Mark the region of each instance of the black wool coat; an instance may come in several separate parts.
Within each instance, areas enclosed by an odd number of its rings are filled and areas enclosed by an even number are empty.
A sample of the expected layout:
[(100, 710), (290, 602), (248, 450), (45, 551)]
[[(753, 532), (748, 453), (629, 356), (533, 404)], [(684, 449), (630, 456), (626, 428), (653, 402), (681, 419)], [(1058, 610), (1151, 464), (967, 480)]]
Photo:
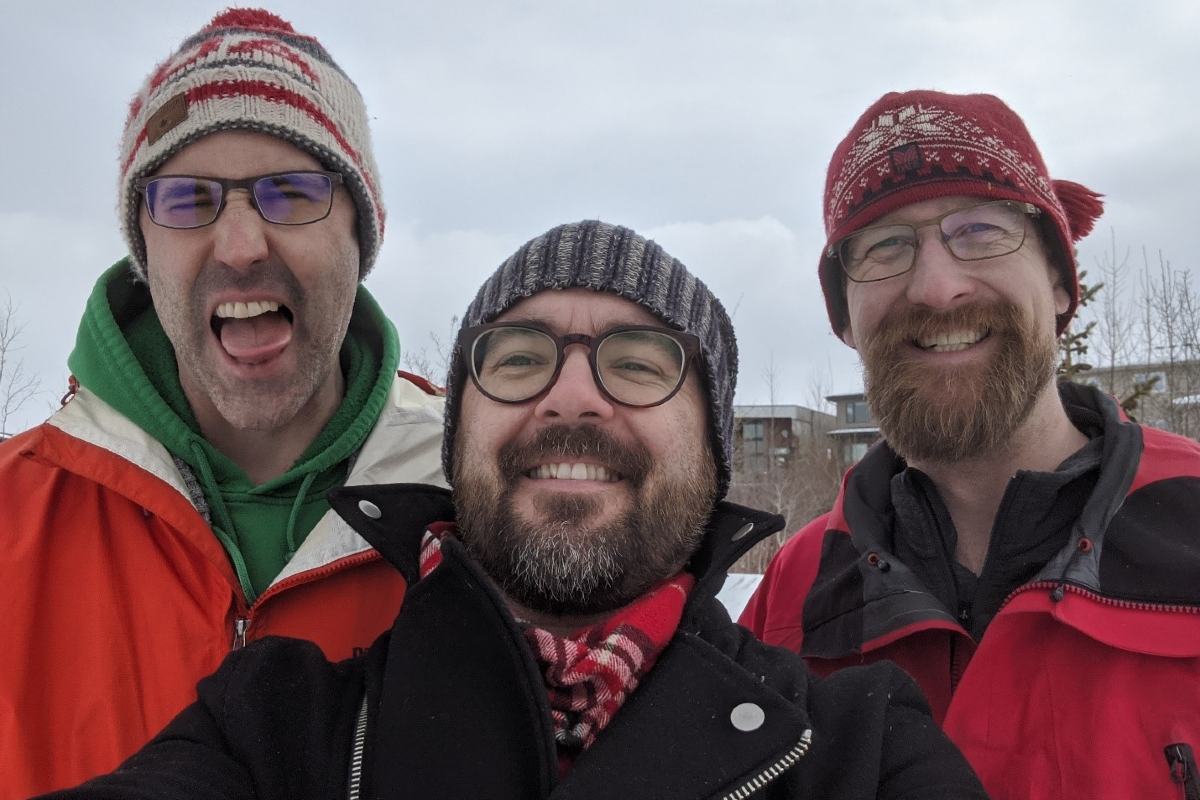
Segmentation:
[(780, 518), (723, 502), (714, 511), (703, 547), (688, 566), (698, 579), (676, 634), (647, 676), (565, 778), (557, 778), (557, 759), (544, 684), (519, 626), (490, 582), (453, 538), (443, 542), (443, 564), (423, 580), (417, 580), (419, 542), (428, 524), (454, 515), (448, 492), (425, 486), (344, 487), (331, 498), (337, 511), (406, 576), (410, 586), (395, 624), (362, 657), (330, 665), (312, 643), (269, 638), (230, 655), (217, 673), (199, 683), (199, 699), (116, 772), (51, 798), (298, 800), (340, 798), (493, 798), (497, 800), (635, 798), (750, 798), (893, 799), (986, 797), (964, 759), (937, 728), (912, 680), (890, 663), (849, 669), (819, 680), (791, 652), (764, 645), (733, 623), (715, 598), (729, 566), (757, 540), (782, 527)]

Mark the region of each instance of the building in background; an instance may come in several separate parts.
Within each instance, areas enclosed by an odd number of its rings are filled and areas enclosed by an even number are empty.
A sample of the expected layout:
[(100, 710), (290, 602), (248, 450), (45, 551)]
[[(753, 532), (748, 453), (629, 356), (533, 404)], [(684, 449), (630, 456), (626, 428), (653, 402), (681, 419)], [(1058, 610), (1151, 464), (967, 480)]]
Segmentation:
[(1076, 377), (1076, 381), (1097, 387), (1122, 402), (1134, 395), (1139, 387), (1143, 387), (1129, 412), (1138, 422), (1195, 439), (1200, 439), (1200, 360), (1190, 359), (1096, 367)]
[(828, 435), (833, 441), (833, 452), (841, 468), (844, 469), (860, 460), (870, 446), (880, 438), (879, 428), (869, 408), (863, 392), (830, 395), (825, 398), (836, 406), (835, 427), (828, 431)]
[(728, 496), (729, 501), (780, 514), (786, 520), (784, 529), (762, 541), (736, 563), (730, 571), (760, 574), (773, 555), (797, 527), (826, 509), (835, 498), (840, 474), (828, 434), (834, 423), (833, 415), (802, 406), (773, 404), (775, 405), (734, 406), (735, 418), (733, 474)]
[(824, 435), (834, 426), (834, 417), (827, 413), (797, 405), (735, 405), (734, 472), (746, 480), (752, 480), (759, 476), (790, 468), (798, 457), (807, 457), (814, 450), (825, 450)]

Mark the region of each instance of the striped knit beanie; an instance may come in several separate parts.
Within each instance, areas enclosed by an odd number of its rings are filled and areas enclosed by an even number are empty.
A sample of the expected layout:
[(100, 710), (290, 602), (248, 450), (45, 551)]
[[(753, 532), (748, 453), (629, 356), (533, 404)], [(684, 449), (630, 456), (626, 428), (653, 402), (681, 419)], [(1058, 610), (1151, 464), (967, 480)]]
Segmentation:
[[(521, 300), (548, 289), (584, 288), (616, 294), (643, 306), (669, 326), (698, 336), (702, 346), (702, 385), (708, 398), (710, 442), (718, 470), (717, 497), (725, 496), (731, 475), (733, 428), (733, 402), (738, 363), (737, 346), (732, 324), (720, 300), (680, 262), (657, 245), (629, 229), (593, 220), (558, 226), (524, 244), (483, 284), (463, 317), (462, 330), (490, 322)], [(446, 476), (453, 476), (453, 448), (466, 372), (459, 343), (455, 343), (447, 386), (443, 462)]]
[(138, 221), (139, 197), (134, 181), (151, 173), (175, 153), (208, 133), (235, 129), (262, 132), (284, 140), (313, 155), (327, 169), (341, 173), (356, 205), (361, 278), (371, 269), (382, 240), (385, 215), (380, 190), (378, 169), (373, 158), (365, 106), (359, 91), (314, 37), (298, 34), (288, 22), (262, 9), (229, 9), (221, 13), (154, 70), (132, 100), (121, 141), (118, 209), (135, 273), (145, 281), (146, 252)]
[(905, 205), (940, 197), (959, 195), (1031, 203), (1047, 215), (1043, 230), (1051, 258), (1060, 267), (1071, 300), (1067, 312), (1058, 318), (1058, 333), (1064, 330), (1077, 308), (1079, 291), (1074, 243), (1089, 233), (1104, 209), (1098, 195), (1078, 183), (1052, 179), (1037, 147), (1021, 118), (997, 97), (986, 94), (957, 95), (921, 90), (886, 94), (867, 109), (835, 151), (829, 165), (824, 196), (824, 216), (827, 241), (818, 269), (834, 334), (841, 336), (847, 324), (843, 274), (837, 261), (836, 246), (841, 239)]

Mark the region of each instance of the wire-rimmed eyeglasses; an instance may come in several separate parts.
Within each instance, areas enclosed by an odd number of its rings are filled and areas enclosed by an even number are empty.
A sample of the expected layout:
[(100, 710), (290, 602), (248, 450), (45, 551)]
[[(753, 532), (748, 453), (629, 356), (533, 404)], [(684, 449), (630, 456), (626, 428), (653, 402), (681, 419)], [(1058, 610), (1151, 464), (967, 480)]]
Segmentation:
[(142, 194), (149, 215), (154, 224), (173, 229), (189, 229), (203, 227), (215, 222), (225, 206), (229, 192), (238, 188), (249, 191), (252, 204), (265, 221), (282, 225), (300, 225), (313, 223), (326, 218), (331, 211), (334, 186), (343, 182), (342, 174), (325, 171), (294, 171), (237, 179), (184, 175), (147, 176), (136, 180), (134, 185)]
[(961, 261), (977, 261), (1008, 255), (1020, 249), (1027, 236), (1026, 217), (1037, 217), (1041, 212), (1037, 207), (1025, 202), (1002, 200), (982, 203), (950, 211), (935, 218), (916, 224), (896, 223), (866, 227), (843, 238), (828, 249), (827, 256), (836, 257), (848, 279), (857, 283), (875, 282), (898, 276), (912, 270), (920, 244), (918, 230), (931, 226), (938, 226), (940, 241), (955, 258)]

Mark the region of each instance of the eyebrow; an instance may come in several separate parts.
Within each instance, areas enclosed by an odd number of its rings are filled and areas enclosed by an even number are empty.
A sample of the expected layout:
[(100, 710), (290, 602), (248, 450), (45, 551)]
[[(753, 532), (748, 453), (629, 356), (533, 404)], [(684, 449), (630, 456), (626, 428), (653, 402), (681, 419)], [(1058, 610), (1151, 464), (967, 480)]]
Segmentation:
[(505, 324), (520, 325), (539, 325), (547, 327), (552, 327), (550, 321), (544, 318), (530, 317), (524, 317), (501, 320), (496, 320), (496, 322), (501, 322)]

